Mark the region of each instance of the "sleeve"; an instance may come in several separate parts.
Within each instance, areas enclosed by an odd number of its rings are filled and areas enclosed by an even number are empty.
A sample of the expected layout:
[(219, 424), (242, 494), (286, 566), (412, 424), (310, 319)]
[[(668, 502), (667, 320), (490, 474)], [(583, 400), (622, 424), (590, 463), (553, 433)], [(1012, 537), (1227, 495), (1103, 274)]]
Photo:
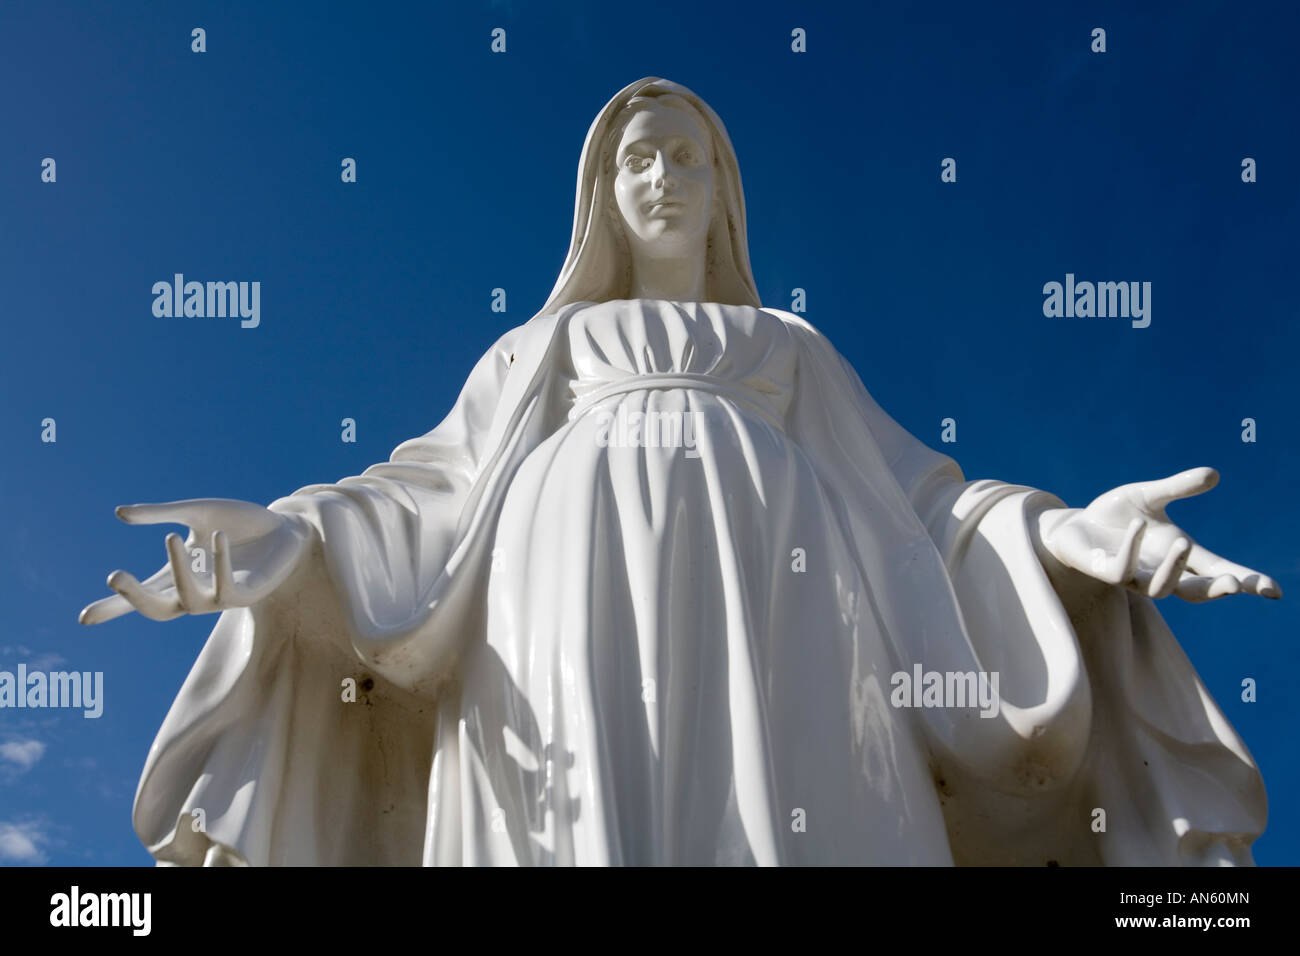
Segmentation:
[[(473, 565), (463, 546), (466, 518), (493, 454), (493, 421), (503, 397), (520, 328), (503, 336), (477, 363), (449, 416), (431, 432), (397, 447), (389, 461), (332, 485), (312, 485), (268, 506), (315, 528), (312, 551), (276, 594), (255, 606), (223, 611), (173, 704), (149, 752), (135, 798), (134, 825), (142, 841), (161, 865), (418, 865), (421, 861), (429, 777), (435, 744), (437, 688), (453, 666), (458, 641), (466, 634)], [(459, 555), (459, 589), (448, 586), (447, 564)]]

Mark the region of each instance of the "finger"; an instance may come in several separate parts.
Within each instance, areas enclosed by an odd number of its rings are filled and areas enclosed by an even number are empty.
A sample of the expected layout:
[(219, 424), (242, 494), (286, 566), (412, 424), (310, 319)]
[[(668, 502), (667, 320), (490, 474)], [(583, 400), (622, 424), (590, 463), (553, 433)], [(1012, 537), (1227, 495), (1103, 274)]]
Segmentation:
[(169, 620), (182, 615), (183, 611), (175, 591), (168, 593), (162, 593), (144, 588), (137, 579), (127, 572), (119, 570), (109, 575), (107, 582), (108, 586), (129, 601), (141, 614), (154, 620)]
[(1252, 572), (1244, 577), (1238, 577), (1245, 592), (1272, 599), (1280, 599), (1282, 595), (1280, 585), (1270, 577), (1256, 572)]
[(1146, 522), (1136, 517), (1128, 526), (1125, 539), (1118, 549), (1109, 566), (1109, 572), (1106, 579), (1111, 583), (1120, 584), (1134, 579), (1138, 565), (1141, 542), (1146, 530)]
[(131, 603), (118, 593), (109, 597), (98, 600), (87, 606), (81, 611), (78, 617), (78, 622), (84, 625), (92, 625), (105, 622), (127, 614), (134, 610)]
[(181, 606), (189, 613), (200, 613), (204, 608), (204, 599), (200, 588), (192, 573), (190, 566), (190, 557), (180, 536), (174, 532), (166, 536), (165, 541), (170, 560), (171, 573)]
[(201, 498), (174, 502), (128, 505), (118, 507), (115, 511), (121, 520), (131, 524), (180, 523), (200, 532), (196, 537), (204, 537), (208, 530), (220, 528), (226, 531), (237, 543), (274, 532), (285, 523), (285, 518), (262, 506), (235, 499)]
[(1184, 573), (1174, 591), (1177, 596), (1191, 603), (1200, 603), (1240, 592), (1241, 584), (1234, 576), (1226, 575), (1216, 577), (1192, 575)]
[(1148, 596), (1157, 599), (1165, 597), (1172, 593), (1179, 582), (1191, 550), (1191, 543), (1186, 537), (1179, 537), (1170, 548), (1161, 564), (1152, 576), (1146, 588)]
[(1192, 550), (1187, 567), (1199, 575), (1215, 577), (1231, 575), (1241, 582), (1244, 590), (1262, 596), (1274, 599), (1281, 598), (1281, 588), (1274, 579), (1255, 570), (1228, 560), (1196, 544)]
[(125, 523), (134, 524), (176, 523), (191, 526), (191, 520), (204, 509), (205, 499), (192, 499), (182, 501), (158, 503), (146, 503), (118, 506), (115, 510), (116, 516)]
[(236, 585), (234, 580), (228, 541), (224, 531), (214, 531), (211, 540), (215, 580), (213, 601), (217, 608), (225, 608), (236, 595)]
[(1213, 488), (1219, 482), (1219, 474), (1214, 468), (1200, 467), (1187, 470), (1163, 479), (1138, 483), (1138, 488), (1147, 506), (1153, 509), (1163, 509), (1172, 501), (1203, 493)]

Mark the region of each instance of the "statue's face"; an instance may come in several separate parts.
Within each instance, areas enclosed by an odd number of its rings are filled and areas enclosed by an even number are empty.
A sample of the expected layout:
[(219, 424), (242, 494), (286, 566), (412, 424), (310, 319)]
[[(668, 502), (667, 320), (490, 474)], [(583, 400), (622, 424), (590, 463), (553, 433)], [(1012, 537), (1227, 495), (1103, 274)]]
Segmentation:
[(613, 185), (615, 198), (630, 241), (652, 256), (674, 256), (696, 251), (709, 228), (715, 187), (708, 133), (694, 116), (682, 109), (664, 106), (650, 106), (635, 113), (624, 130), (616, 152), (617, 173)]

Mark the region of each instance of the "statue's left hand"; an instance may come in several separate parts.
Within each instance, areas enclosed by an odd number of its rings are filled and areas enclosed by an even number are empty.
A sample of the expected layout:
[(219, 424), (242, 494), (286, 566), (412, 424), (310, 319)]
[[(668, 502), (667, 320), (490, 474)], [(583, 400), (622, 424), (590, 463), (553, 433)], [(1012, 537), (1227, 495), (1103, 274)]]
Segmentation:
[(1098, 497), (1085, 509), (1054, 509), (1044, 512), (1039, 518), (1039, 537), (1046, 550), (1063, 564), (1100, 581), (1123, 586), (1154, 599), (1173, 594), (1193, 603), (1242, 592), (1280, 599), (1281, 589), (1272, 578), (1227, 560), (1200, 546), (1169, 520), (1164, 510), (1171, 501), (1207, 492), (1217, 484), (1219, 476), (1213, 468), (1199, 467), (1159, 480), (1122, 485)]

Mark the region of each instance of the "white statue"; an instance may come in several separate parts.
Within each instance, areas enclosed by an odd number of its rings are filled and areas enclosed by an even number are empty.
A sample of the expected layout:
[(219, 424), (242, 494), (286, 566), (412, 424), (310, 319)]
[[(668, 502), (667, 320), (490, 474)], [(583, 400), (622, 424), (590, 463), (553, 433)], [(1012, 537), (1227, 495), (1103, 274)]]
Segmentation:
[[(190, 537), (167, 536), (168, 564), (143, 583), (118, 570), (107, 581), (116, 593), (81, 612), (88, 624), (136, 610), (153, 619), (222, 612), (151, 748), (135, 802), (135, 829), (159, 862), (183, 864), (556, 864), (773, 863), (1246, 864), (1267, 814), (1257, 769), (1152, 603), (1171, 593), (1193, 602), (1238, 592), (1280, 597), (1276, 582), (1199, 547), (1164, 514), (1169, 502), (1211, 489), (1218, 476), (1208, 468), (1117, 488), (1080, 510), (1033, 488), (965, 479), (954, 462), (911, 437), (875, 404), (850, 366), (803, 317), (760, 306), (748, 263), (745, 211), (736, 157), (721, 120), (681, 85), (650, 77), (619, 91), (592, 123), (580, 160), (572, 246), (552, 295), (536, 317), (505, 334), (477, 363), (447, 419), (359, 476), (305, 488), (266, 507), (218, 498), (120, 507), (125, 522), (187, 524)], [(968, 675), (998, 692), (993, 710), (929, 699), (932, 671), (948, 693)], [(191, 572), (189, 547), (211, 548), (211, 573)]]

